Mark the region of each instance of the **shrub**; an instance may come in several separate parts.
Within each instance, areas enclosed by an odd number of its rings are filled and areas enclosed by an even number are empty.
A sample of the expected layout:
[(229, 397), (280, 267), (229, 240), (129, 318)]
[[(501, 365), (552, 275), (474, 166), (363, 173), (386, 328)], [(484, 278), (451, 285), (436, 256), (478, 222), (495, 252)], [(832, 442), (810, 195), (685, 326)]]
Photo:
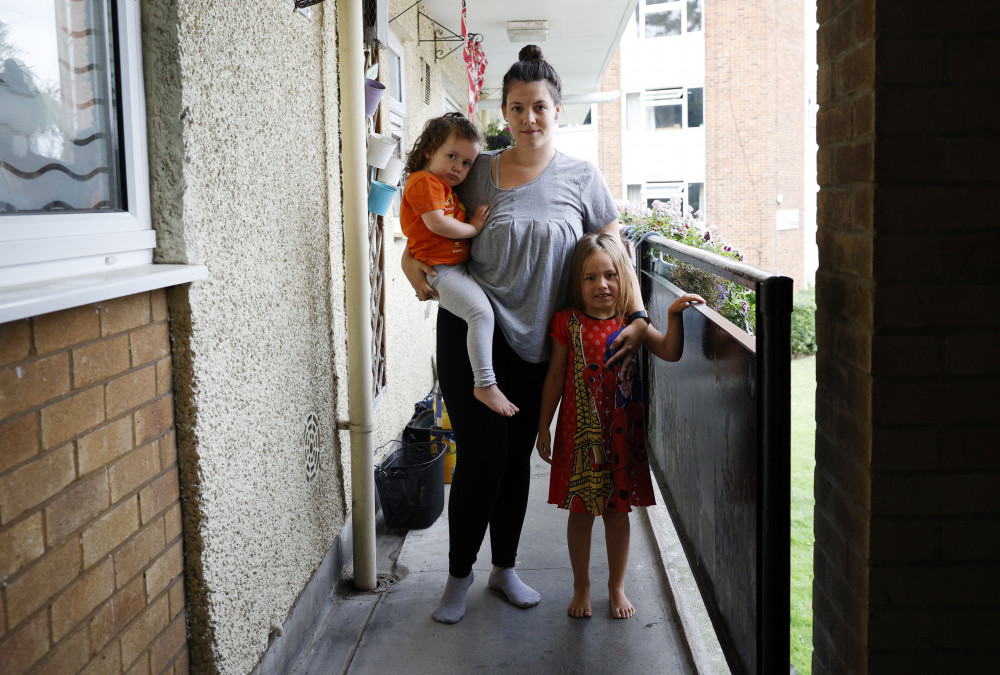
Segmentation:
[(816, 307), (815, 286), (810, 286), (795, 294), (793, 298), (793, 305), (791, 317), (791, 355), (795, 357), (815, 354), (817, 350), (816, 337), (816, 326), (815, 317)]
[[(742, 262), (744, 257), (741, 251), (728, 243), (703, 222), (699, 214), (692, 211), (689, 206), (683, 209), (678, 200), (673, 199), (667, 202), (654, 201), (652, 208), (628, 202), (618, 202), (621, 224), (636, 238), (648, 232), (655, 232), (669, 239), (691, 246), (703, 249)], [(702, 269), (668, 257), (673, 267), (669, 278), (673, 283), (687, 292), (697, 293), (706, 299), (707, 304), (738, 327), (753, 335), (755, 327), (755, 293), (739, 284), (720, 278)]]

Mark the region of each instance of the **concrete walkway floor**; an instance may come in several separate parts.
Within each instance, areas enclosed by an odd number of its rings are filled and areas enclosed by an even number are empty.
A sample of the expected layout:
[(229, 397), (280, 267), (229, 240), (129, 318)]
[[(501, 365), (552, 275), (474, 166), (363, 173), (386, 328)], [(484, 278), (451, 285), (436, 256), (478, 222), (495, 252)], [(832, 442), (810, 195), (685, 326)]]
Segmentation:
[[(599, 519), (595, 524), (591, 566), (593, 618), (575, 620), (565, 615), (572, 589), (572, 577), (565, 536), (566, 512), (546, 503), (549, 466), (534, 457), (529, 505), (516, 567), (522, 579), (542, 594), (539, 606), (519, 610), (486, 586), (491, 567), (488, 538), (481, 549), (464, 619), (455, 625), (443, 625), (430, 618), (446, 582), (448, 541), (447, 510), (428, 530), (378, 531), (379, 576), (391, 578), (385, 590), (368, 593), (352, 592), (347, 581), (328, 602), (293, 672), (297, 675), (415, 673), (664, 673), (729, 672), (723, 665), (704, 660), (704, 647), (686, 639), (668, 577), (672, 554), (658, 531), (664, 529), (639, 508), (631, 514), (632, 539), (626, 593), (638, 610), (630, 620), (612, 619), (606, 591), (607, 567), (603, 528)], [(658, 506), (659, 518), (666, 510)]]

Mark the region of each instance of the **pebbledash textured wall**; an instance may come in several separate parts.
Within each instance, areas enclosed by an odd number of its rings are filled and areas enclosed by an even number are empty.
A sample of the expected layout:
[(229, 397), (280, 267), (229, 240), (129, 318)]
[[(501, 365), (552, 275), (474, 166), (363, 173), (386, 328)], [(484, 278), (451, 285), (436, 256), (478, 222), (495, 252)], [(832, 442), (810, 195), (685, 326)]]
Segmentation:
[[(143, 3), (143, 45), (153, 214), (158, 261), (206, 264), (210, 278), (170, 293), (177, 407), (177, 433), (184, 501), (184, 527), (192, 670), (200, 672), (244, 673), (253, 669), (345, 523), (351, 506), (349, 436), (336, 428), (348, 413), (345, 292), (339, 122), (339, 82), (335, 2), (313, 7), (308, 18), (282, 0), (235, 4), (198, 0), (150, 0)], [(399, 268), (399, 248), (386, 249), (389, 385), (376, 414), (375, 444), (395, 438), (432, 382), (433, 314), (415, 301)], [(318, 470), (306, 447), (309, 438), (318, 449)]]
[(188, 672), (180, 504), (171, 389), (171, 363), (165, 292), (161, 290), (88, 305), (0, 325), (0, 651), (0, 672), (10, 675), (22, 673), (133, 672), (180, 674)]

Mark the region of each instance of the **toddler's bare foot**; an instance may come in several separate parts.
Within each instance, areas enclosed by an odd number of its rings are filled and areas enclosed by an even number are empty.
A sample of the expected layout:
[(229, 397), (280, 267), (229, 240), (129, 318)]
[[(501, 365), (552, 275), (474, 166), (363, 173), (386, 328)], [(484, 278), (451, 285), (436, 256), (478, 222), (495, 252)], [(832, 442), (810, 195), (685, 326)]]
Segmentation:
[(475, 398), (487, 406), (493, 411), (505, 416), (512, 416), (520, 410), (507, 399), (496, 384), (483, 387), (474, 387), (474, 394)]
[(611, 608), (612, 617), (619, 619), (624, 619), (633, 616), (635, 612), (635, 608), (629, 601), (622, 591), (614, 590), (609, 590), (609, 597)]
[(576, 618), (590, 618), (592, 615), (590, 592), (589, 585), (586, 588), (576, 589), (567, 610), (568, 616)]

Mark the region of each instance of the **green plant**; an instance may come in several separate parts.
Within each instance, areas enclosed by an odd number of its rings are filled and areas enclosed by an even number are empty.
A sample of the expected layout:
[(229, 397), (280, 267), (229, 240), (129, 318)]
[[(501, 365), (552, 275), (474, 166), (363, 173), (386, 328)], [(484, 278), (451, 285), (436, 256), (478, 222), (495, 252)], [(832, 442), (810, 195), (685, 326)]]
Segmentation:
[[(618, 202), (621, 225), (630, 229), (634, 235), (656, 232), (669, 239), (742, 262), (745, 256), (739, 249), (728, 243), (703, 222), (699, 214), (688, 206), (682, 207), (679, 200), (673, 199), (666, 202), (654, 201), (651, 208), (628, 202)], [(738, 327), (753, 335), (755, 327), (755, 293), (739, 284), (722, 279), (700, 268), (668, 258), (673, 270), (669, 277), (674, 284), (688, 292), (696, 293), (705, 298), (707, 304)]]
[(815, 317), (816, 307), (815, 287), (811, 286), (795, 294), (793, 298), (793, 305), (791, 317), (791, 334), (790, 339), (792, 356), (805, 356), (815, 354), (817, 350)]
[(492, 120), (485, 126), (484, 133), (487, 150), (503, 149), (514, 145), (514, 140), (508, 125), (501, 128), (499, 120)]

